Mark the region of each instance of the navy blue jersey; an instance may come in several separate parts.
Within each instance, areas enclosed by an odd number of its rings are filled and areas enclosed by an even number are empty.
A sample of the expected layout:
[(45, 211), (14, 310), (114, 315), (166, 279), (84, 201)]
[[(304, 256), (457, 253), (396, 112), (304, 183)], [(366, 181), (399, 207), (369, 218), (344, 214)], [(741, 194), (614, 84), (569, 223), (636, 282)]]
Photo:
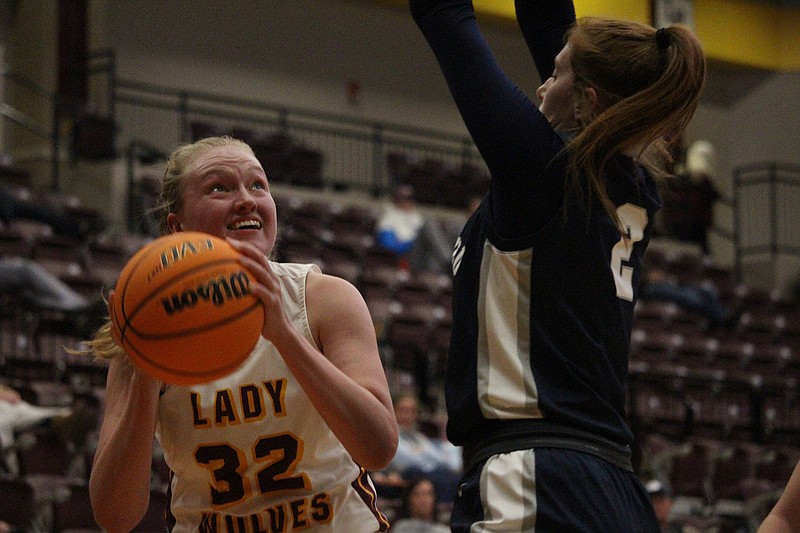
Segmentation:
[[(468, 448), (499, 435), (515, 437), (542, 426), (580, 435), (592, 435), (622, 449), (632, 441), (624, 410), (630, 334), (642, 256), (648, 243), (653, 216), (661, 206), (654, 180), (628, 157), (619, 157), (606, 174), (608, 192), (622, 226), (622, 233), (598, 202), (588, 202), (565, 192), (567, 156), (563, 137), (553, 129), (531, 100), (504, 74), (478, 30), (471, 2), (464, 0), (411, 0), (412, 14), (436, 56), (459, 111), (491, 173), (490, 191), (463, 229), (454, 258), (454, 322), (446, 378), (447, 432), (451, 442)], [(551, 75), (554, 55), (562, 48), (564, 32), (576, 20), (571, 1), (538, 2), (517, 0), (518, 21), (543, 79)]]

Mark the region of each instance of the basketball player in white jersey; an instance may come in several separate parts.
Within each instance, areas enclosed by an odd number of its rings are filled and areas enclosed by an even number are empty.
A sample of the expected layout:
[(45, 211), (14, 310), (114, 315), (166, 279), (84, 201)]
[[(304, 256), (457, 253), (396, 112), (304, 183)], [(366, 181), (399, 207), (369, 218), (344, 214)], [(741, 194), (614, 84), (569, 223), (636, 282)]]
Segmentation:
[(242, 254), (242, 264), (254, 274), (253, 293), (265, 304), (265, 320), (261, 338), (245, 363), (227, 377), (194, 387), (162, 384), (135, 368), (114, 342), (110, 323), (100, 329), (91, 346), (96, 355), (111, 358), (106, 393), (106, 411), (89, 482), (96, 521), (107, 531), (130, 531), (140, 521), (148, 506), (153, 438), (157, 438), (171, 470), (167, 524), (171, 531), (267, 532), (320, 531), (374, 532), (388, 530), (386, 518), (377, 510), (375, 490), (365, 471), (383, 468), (394, 455), (399, 434), (370, 316), (360, 293), (347, 281), (322, 274), (315, 265), (280, 264), (270, 260), (277, 234), (275, 206), (263, 168), (246, 144), (226, 137), (205, 139), (175, 150), (167, 164), (163, 185), (164, 232), (199, 231), (229, 239)]

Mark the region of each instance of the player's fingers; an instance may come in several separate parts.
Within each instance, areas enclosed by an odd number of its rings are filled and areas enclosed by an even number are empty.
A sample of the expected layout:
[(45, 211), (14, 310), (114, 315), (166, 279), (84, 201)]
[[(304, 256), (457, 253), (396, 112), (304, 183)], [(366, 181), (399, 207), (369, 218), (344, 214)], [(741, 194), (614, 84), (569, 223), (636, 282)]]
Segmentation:
[(267, 260), (265, 254), (250, 243), (230, 238), (226, 240), (232, 246), (241, 254), (254, 260), (263, 265), (267, 265)]
[(278, 288), (278, 282), (272, 274), (272, 270), (267, 259), (264, 254), (251, 244), (231, 239), (228, 240), (232, 245), (240, 254), (239, 261), (252, 275), (257, 282), (265, 286), (269, 290), (274, 290)]

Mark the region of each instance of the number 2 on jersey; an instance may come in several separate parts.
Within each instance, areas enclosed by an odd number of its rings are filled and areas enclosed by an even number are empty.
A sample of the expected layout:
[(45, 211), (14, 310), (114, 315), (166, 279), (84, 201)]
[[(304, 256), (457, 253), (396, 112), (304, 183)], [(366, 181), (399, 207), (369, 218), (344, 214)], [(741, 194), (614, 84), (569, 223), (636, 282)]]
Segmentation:
[(632, 284), (633, 268), (625, 263), (629, 262), (634, 243), (642, 240), (645, 228), (648, 222), (648, 216), (646, 210), (633, 204), (627, 203), (620, 206), (616, 210), (621, 224), (625, 232), (613, 248), (610, 267), (615, 281), (617, 297), (629, 301), (633, 301), (633, 289)]

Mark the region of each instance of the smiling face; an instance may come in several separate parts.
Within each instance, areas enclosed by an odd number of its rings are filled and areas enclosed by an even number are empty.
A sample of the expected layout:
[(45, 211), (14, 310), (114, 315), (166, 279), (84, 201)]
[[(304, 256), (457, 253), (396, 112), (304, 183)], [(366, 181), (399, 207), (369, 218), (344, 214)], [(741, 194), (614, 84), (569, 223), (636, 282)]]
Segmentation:
[(275, 244), (277, 228), (275, 203), (270, 193), (266, 175), (260, 163), (252, 154), (235, 145), (213, 147), (199, 153), (188, 166), (187, 175), (180, 187), (181, 200), (176, 211), (168, 214), (167, 223), (170, 231), (200, 231), (222, 238), (228, 237), (252, 243), (266, 254), (271, 252)]
[(571, 49), (568, 43), (555, 58), (555, 68), (551, 77), (546, 80), (536, 91), (536, 95), (541, 100), (540, 111), (556, 131), (573, 131), (578, 128), (579, 124), (576, 113), (576, 105), (574, 89), (575, 78), (571, 63)]

